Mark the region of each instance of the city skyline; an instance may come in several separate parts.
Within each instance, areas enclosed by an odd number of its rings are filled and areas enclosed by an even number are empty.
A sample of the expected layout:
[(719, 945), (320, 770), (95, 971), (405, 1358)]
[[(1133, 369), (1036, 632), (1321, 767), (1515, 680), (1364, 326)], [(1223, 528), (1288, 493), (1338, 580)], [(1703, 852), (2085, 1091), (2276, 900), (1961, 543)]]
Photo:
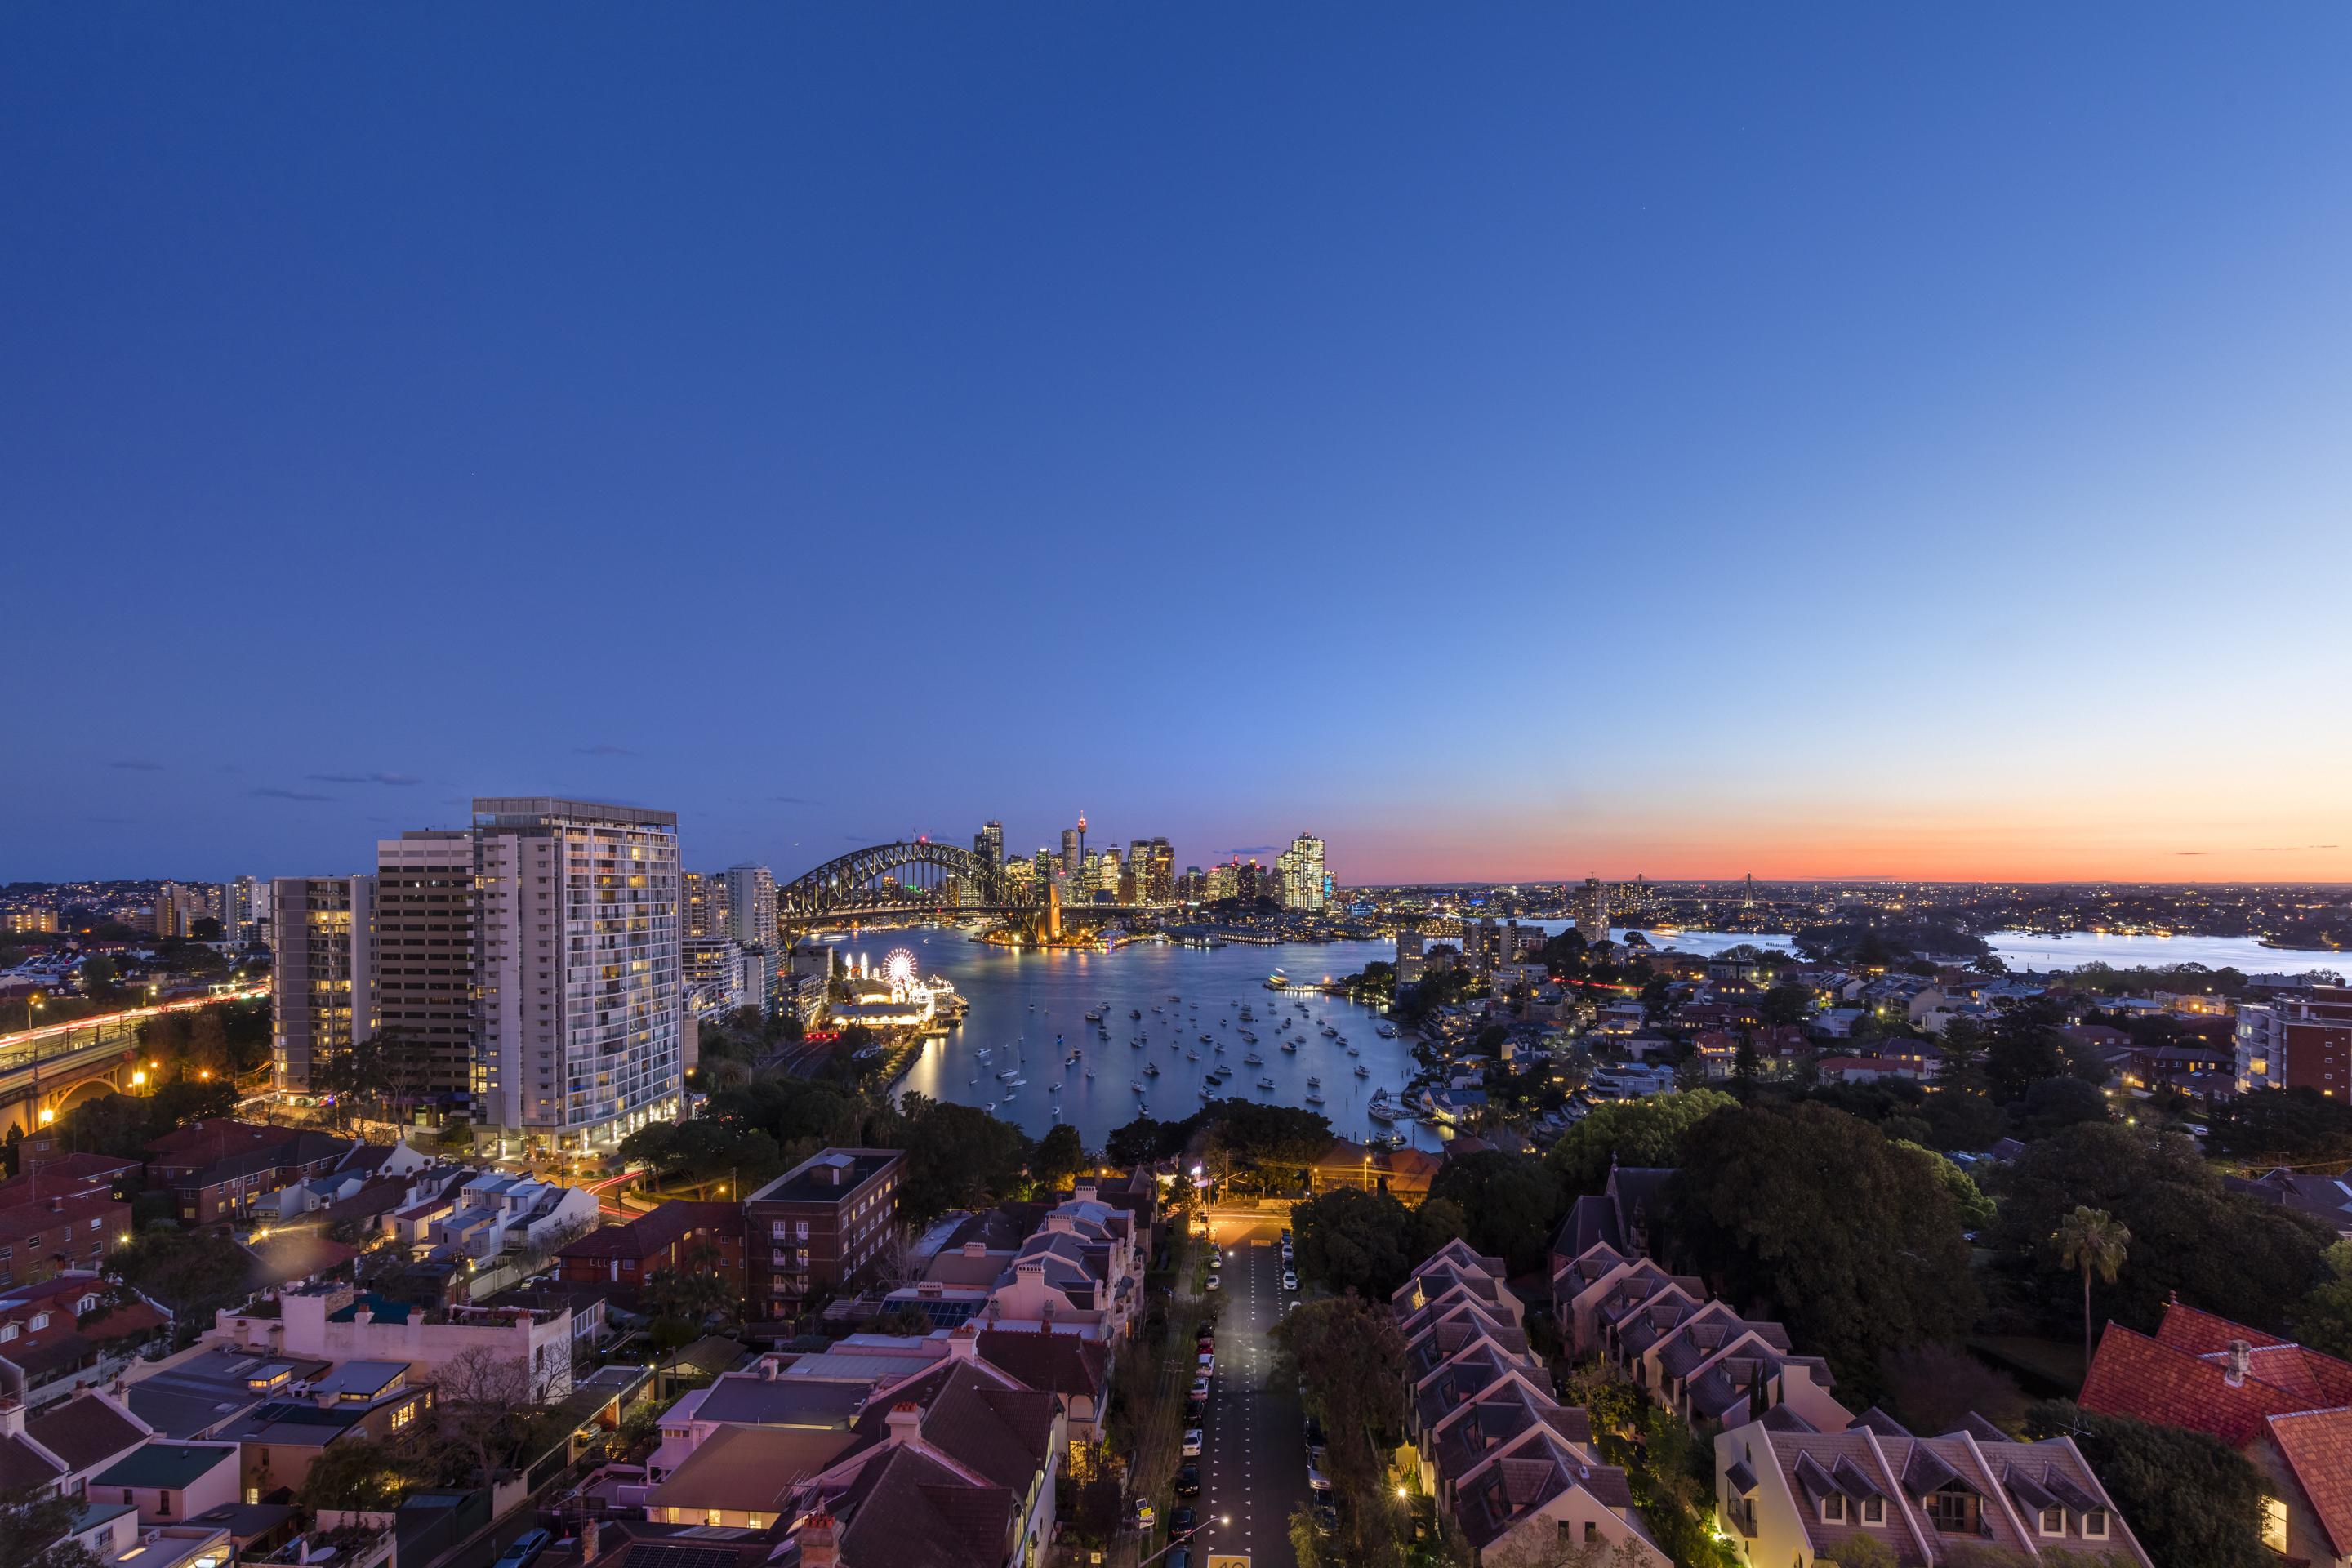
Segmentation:
[(1137, 16), (761, 14), (712, 28), (530, 13), (285, 27), (265, 18), (17, 10), (0, 22), (0, 146), (9, 147), (0, 417), (21, 719), (0, 785), (0, 879), (354, 871), (373, 839), (508, 791), (674, 807), (695, 861), (804, 869), (849, 847), (1002, 819), (1025, 849), (1091, 804), (1106, 840), (1165, 834), (1189, 865), (1313, 827), (1341, 882), (1718, 876), (2201, 881), (2352, 880), (2339, 783), (2352, 759), (2337, 588), (2352, 561), (2352, 302), (2340, 72), (2352, 14), (2154, 7), (1976, 17), (1851, 10), (1688, 18), (1643, 12), (1233, 11), (1179, 28)]

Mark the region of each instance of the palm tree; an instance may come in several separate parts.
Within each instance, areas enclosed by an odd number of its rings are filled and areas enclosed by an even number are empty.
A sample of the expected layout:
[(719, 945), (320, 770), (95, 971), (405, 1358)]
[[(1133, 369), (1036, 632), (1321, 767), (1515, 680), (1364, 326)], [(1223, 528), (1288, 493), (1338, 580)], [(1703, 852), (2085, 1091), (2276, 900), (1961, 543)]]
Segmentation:
[(2081, 1269), (2084, 1284), (2084, 1323), (2086, 1373), (2094, 1348), (2091, 1310), (2091, 1281), (2095, 1269), (2103, 1282), (2113, 1284), (2124, 1261), (2131, 1237), (2128, 1229), (2105, 1210), (2078, 1205), (2062, 1222), (2054, 1236), (2064, 1266)]

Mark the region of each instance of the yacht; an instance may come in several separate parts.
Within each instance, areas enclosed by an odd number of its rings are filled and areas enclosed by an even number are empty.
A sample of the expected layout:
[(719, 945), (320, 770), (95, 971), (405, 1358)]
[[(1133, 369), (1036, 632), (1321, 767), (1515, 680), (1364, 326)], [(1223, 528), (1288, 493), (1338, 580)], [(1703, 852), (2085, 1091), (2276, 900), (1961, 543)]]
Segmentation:
[(1099, 1023), (1104, 1019), (1104, 1012), (1098, 1008), (1085, 1013), (1084, 1016), (1087, 1022)]
[(1186, 1050), (1185, 1055), (1187, 1060), (1197, 1062), (1201, 1059), (1200, 1054), (1194, 1050)]
[(1384, 1123), (1393, 1122), (1396, 1119), (1396, 1112), (1385, 1099), (1377, 1095), (1367, 1107), (1367, 1113), (1372, 1120)]
[(1223, 1054), (1226, 1047), (1221, 1041), (1213, 1046), (1214, 1052), (1218, 1054)]
[(1203, 1031), (1198, 1037), (1202, 1043), (1212, 1043), (1213, 1037)]
[(1321, 1035), (1327, 1037), (1336, 1037), (1338, 1033), (1336, 1029), (1327, 1023), (1321, 1026), (1320, 1031)]
[(1360, 1062), (1353, 1069), (1355, 1076), (1361, 1078), (1370, 1078), (1369, 1069)]
[(1096, 1076), (1096, 1072), (1094, 1068), (1089, 1068), (1086, 1069), (1085, 1076), (1088, 1080), (1093, 1079)]
[(1398, 1031), (1394, 1025), (1385, 1022), (1376, 1025), (1375, 1033), (1381, 1037), (1386, 1038), (1394, 1038), (1398, 1037)]
[(1267, 1077), (1262, 1077), (1257, 1082), (1257, 1087), (1263, 1090), (1271, 1090), (1276, 1087), (1274, 1080)]
[(1282, 1043), (1280, 1049), (1286, 1053), (1296, 1054), (1299, 1048), (1296, 1042), (1286, 1040)]
[(1325, 1099), (1320, 1093), (1310, 1089), (1305, 1097), (1305, 1102), (1309, 1105), (1320, 1105), (1325, 1103)]
[(1134, 1092), (1139, 1095), (1147, 1094), (1149, 1086), (1140, 1080), (1132, 1082), (1131, 1087)]
[(1319, 1076), (1310, 1076), (1307, 1086), (1312, 1089), (1320, 1089), (1322, 1082)]
[(1244, 1062), (1247, 1065), (1257, 1065), (1261, 1066), (1265, 1064), (1265, 1058), (1256, 1052), (1253, 1051), (1244, 1056)]
[(1060, 1079), (1048, 1086), (1050, 1094), (1058, 1094), (1064, 1084)]
[(1134, 1020), (1139, 1020), (1142, 1016), (1139, 1009), (1130, 1009), (1130, 1018)]
[(1010, 1081), (1018, 1077), (1020, 1069), (1016, 1068), (1004, 1069), (995, 1074), (1001, 1081)]
[(1023, 1078), (1014, 1078), (1003, 1086), (1008, 1089), (1018, 1089), (1026, 1085), (1026, 1079)]
[(1159, 1077), (1160, 1070), (1155, 1063), (1148, 1063), (1143, 1070), (1146, 1077)]

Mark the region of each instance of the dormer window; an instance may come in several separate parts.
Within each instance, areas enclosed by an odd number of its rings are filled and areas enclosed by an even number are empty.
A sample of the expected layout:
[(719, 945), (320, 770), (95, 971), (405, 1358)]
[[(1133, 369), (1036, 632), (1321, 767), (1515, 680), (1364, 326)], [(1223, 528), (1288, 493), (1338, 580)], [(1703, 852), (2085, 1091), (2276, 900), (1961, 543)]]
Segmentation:
[(2039, 1532), (2045, 1537), (2059, 1537), (2064, 1534), (2064, 1510), (2058, 1506), (2050, 1506), (2039, 1510)]
[(2109, 1516), (2105, 1509), (2092, 1509), (2083, 1513), (2081, 1522), (2083, 1534), (2086, 1539), (2098, 1540), (2105, 1539), (2109, 1533)]
[(1883, 1526), (1885, 1519), (1884, 1498), (1873, 1496), (1863, 1499), (1861, 1502), (1861, 1519), (1864, 1525)]
[(1820, 1502), (1820, 1513), (1822, 1521), (1826, 1523), (1842, 1524), (1848, 1522), (1848, 1500), (1842, 1494), (1832, 1494), (1822, 1499)]
[(40, 1331), (47, 1326), (51, 1320), (51, 1314), (46, 1311), (36, 1313), (30, 1323), (30, 1331), (36, 1332)]

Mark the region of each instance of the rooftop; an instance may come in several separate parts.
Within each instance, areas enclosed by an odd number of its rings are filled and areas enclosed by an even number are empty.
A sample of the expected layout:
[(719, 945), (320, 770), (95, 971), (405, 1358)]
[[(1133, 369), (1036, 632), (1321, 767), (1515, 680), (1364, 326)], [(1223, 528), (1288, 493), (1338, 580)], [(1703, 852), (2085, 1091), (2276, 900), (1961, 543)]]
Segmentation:
[(852, 1194), (905, 1157), (902, 1151), (858, 1148), (827, 1148), (751, 1194), (748, 1202), (835, 1202)]
[(236, 1465), (239, 1451), (232, 1443), (201, 1445), (159, 1441), (146, 1444), (91, 1479), (91, 1485), (122, 1488), (177, 1489), (185, 1488), (222, 1465)]

